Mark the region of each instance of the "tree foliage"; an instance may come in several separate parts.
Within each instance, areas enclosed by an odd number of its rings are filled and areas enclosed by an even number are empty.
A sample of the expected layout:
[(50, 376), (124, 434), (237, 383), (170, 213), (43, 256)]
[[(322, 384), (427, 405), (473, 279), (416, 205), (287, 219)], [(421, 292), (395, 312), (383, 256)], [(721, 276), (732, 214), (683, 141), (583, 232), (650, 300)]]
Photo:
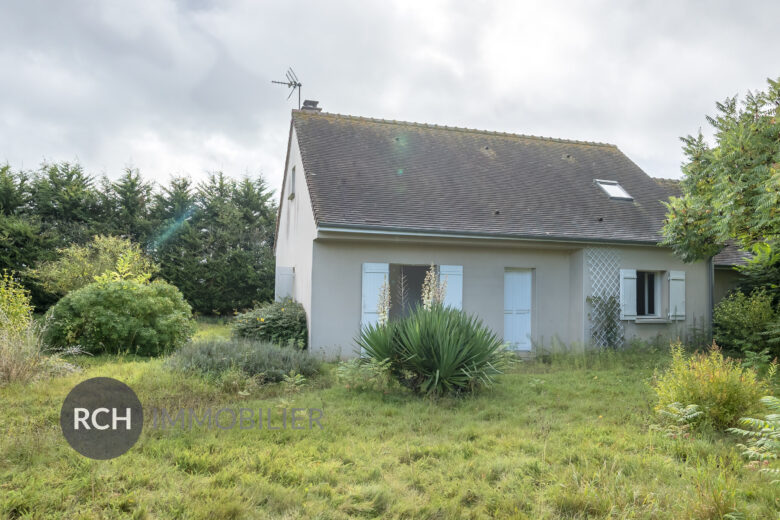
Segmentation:
[(688, 163), (683, 166), (684, 178), (681, 183), (682, 195), (670, 199), (664, 233), (664, 244), (670, 245), (684, 261), (700, 260), (715, 254), (731, 239), (747, 251), (757, 246), (776, 247), (780, 240), (780, 79), (776, 81), (768, 80), (768, 88), (764, 91), (747, 94), (741, 104), (736, 96), (716, 104), (717, 115), (706, 118), (714, 130), (715, 145), (709, 145), (701, 134), (682, 138)]
[(89, 244), (81, 245), (75, 244), (59, 250), (59, 256), (56, 260), (44, 263), (34, 270), (33, 274), (47, 290), (56, 294), (63, 295), (94, 282), (100, 277), (113, 272), (123, 279), (133, 278), (139, 281), (146, 281), (160, 269), (144, 253), (139, 246), (128, 239), (110, 236), (96, 235)]
[(39, 309), (48, 307), (67, 291), (90, 282), (101, 273), (87, 272), (79, 283), (55, 283), (51, 276), (46, 283), (32, 274), (55, 266), (64, 250), (76, 253), (71, 247), (78, 247), (82, 253), (95, 235), (111, 236), (132, 241), (160, 267), (157, 276), (177, 285), (194, 309), (201, 313), (232, 313), (272, 299), (274, 266), (273, 245), (276, 211), (273, 195), (262, 177), (234, 180), (218, 172), (196, 185), (187, 177), (175, 177), (161, 186), (145, 181), (138, 170), (128, 169), (116, 180), (97, 179), (86, 173), (78, 163), (44, 163), (37, 171), (15, 171), (8, 165), (0, 166), (0, 268), (15, 271)]

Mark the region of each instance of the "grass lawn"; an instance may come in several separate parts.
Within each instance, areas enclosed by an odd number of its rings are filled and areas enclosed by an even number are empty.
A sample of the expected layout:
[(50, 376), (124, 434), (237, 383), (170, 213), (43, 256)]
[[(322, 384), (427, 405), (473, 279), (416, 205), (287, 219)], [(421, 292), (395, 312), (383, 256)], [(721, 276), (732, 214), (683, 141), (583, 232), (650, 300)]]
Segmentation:
[(230, 329), (229, 320), (225, 318), (203, 317), (197, 317), (197, 330), (193, 339), (198, 340), (220, 339), (221, 338), (226, 339), (230, 338), (231, 333)]
[[(649, 377), (668, 360), (661, 354), (566, 358), (551, 364), (523, 363), (501, 378), (496, 388), (468, 398), (432, 400), (418, 398), (401, 391), (355, 393), (335, 384), (332, 365), (296, 394), (287, 393), (280, 385), (265, 386), (251, 396), (229, 395), (203, 378), (170, 373), (162, 360), (140, 360), (127, 357), (80, 358), (84, 372), (24, 386), (14, 385), (0, 389), (0, 518), (376, 518), (720, 518), (734, 509), (749, 518), (775, 518), (779, 507), (777, 487), (745, 465), (732, 438), (709, 434), (693, 440), (673, 440), (648, 428), (655, 420)], [(80, 456), (67, 445), (58, 427), (59, 409), (66, 394), (78, 381), (97, 376), (112, 376), (134, 387), (145, 407), (219, 407), (223, 405), (253, 408), (322, 408), (325, 412), (322, 430), (150, 429), (148, 420), (140, 440), (127, 454), (110, 461), (94, 461)]]

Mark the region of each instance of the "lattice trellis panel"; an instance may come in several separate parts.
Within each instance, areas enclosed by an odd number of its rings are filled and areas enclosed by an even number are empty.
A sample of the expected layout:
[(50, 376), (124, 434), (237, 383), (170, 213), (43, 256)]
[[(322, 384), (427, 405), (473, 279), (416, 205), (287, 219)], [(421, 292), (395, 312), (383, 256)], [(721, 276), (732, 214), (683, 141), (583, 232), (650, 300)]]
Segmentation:
[[(614, 345), (616, 337), (622, 342), (624, 331), (623, 323), (620, 319), (619, 301), (620, 297), (620, 254), (618, 250), (610, 248), (594, 248), (585, 248), (585, 255), (590, 281), (590, 289), (589, 296), (600, 299), (603, 303), (611, 299), (612, 305), (599, 309), (595, 309), (592, 303), (587, 304), (588, 314), (588, 337), (597, 345), (601, 346)], [(605, 308), (609, 311), (604, 312)]]

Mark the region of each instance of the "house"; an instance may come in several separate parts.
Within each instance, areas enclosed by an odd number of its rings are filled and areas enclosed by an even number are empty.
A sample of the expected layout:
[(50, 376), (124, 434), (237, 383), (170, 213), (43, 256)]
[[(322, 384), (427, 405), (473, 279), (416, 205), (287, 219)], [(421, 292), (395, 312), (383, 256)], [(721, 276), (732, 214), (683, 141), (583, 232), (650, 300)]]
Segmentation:
[(377, 305), (382, 284), (389, 284), (391, 296), (390, 318), (407, 312), (399, 297), (402, 280), (410, 299), (417, 298), (427, 268), (432, 264), (447, 286), (445, 303), (477, 315), (513, 348), (524, 353), (555, 340), (569, 344), (609, 343), (614, 335), (647, 339), (678, 336), (693, 326), (705, 327), (711, 322), (712, 262), (684, 263), (658, 244), (669, 190), (646, 174), (614, 145), (322, 113), (316, 102), (308, 101), (292, 114), (276, 238), (276, 296), (299, 300), (307, 312), (311, 350), (330, 358), (354, 356), (354, 339), (363, 325), (377, 321)]

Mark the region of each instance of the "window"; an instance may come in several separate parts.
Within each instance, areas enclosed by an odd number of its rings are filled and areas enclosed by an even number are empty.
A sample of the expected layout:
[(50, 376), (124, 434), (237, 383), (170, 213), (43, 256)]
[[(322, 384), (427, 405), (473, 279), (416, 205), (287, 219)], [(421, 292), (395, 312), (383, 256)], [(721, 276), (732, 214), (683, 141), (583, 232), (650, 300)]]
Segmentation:
[(627, 200), (633, 200), (633, 197), (619, 184), (615, 181), (597, 179), (593, 181), (612, 199)]
[(659, 289), (657, 282), (660, 278), (660, 273), (641, 271), (637, 271), (636, 284), (636, 316), (658, 316), (658, 305)]
[(288, 200), (293, 200), (295, 196), (295, 186), (296, 168), (294, 165), (291, 170), (291, 171), (288, 190), (289, 191)]
[(620, 269), (620, 320), (636, 320), (640, 318), (651, 318), (672, 320), (685, 320), (685, 271), (640, 271), (633, 269)]

